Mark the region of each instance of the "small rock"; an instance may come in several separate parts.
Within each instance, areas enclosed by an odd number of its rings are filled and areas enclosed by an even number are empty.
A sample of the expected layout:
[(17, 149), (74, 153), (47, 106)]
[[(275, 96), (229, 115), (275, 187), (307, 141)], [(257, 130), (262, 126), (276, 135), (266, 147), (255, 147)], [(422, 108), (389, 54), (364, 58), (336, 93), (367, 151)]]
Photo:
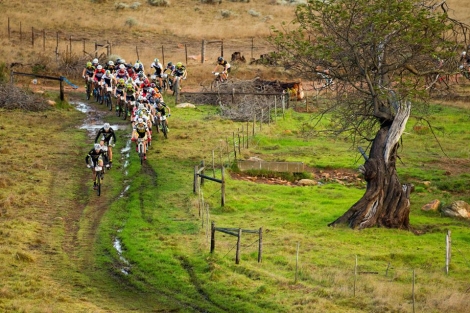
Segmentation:
[(456, 201), (455, 201), (451, 204), (442, 208), (441, 211), (443, 216), (452, 217), (459, 217), (463, 218), (468, 219), (470, 215), (470, 205), (464, 201), (460, 200)]
[(317, 185), (317, 182), (315, 180), (307, 179), (302, 179), (298, 181), (298, 184), (302, 186), (313, 186)]
[(421, 210), (426, 211), (437, 211), (438, 208), (441, 202), (437, 199), (434, 200), (424, 205), (421, 209)]
[(179, 103), (181, 104), (177, 104), (176, 107), (179, 108), (195, 108), (197, 107), (193, 104), (189, 103)]

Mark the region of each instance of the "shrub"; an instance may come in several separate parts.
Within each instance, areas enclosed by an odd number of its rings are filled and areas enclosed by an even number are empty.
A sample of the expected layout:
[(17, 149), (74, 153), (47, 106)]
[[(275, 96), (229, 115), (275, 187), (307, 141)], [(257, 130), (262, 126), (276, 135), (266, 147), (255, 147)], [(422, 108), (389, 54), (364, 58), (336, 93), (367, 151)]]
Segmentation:
[(114, 5), (116, 9), (116, 10), (120, 10), (125, 9), (129, 7), (129, 5), (125, 3), (121, 3), (122, 2), (118, 3), (114, 3), (116, 4)]
[(125, 22), (125, 25), (131, 27), (136, 26), (138, 23), (134, 18), (130, 17), (131, 18), (127, 18)]
[(249, 14), (254, 17), (259, 17), (260, 15), (260, 13), (252, 9), (251, 8), (248, 12), (248, 14)]
[(201, 3), (210, 4), (221, 4), (222, 2), (222, 0), (200, 0)]
[(221, 10), (221, 12), (220, 12), (222, 17), (225, 18), (229, 18), (232, 14), (233, 13), (229, 10)]
[(135, 2), (131, 4), (130, 7), (132, 9), (138, 9), (140, 7), (141, 3), (139, 2)]

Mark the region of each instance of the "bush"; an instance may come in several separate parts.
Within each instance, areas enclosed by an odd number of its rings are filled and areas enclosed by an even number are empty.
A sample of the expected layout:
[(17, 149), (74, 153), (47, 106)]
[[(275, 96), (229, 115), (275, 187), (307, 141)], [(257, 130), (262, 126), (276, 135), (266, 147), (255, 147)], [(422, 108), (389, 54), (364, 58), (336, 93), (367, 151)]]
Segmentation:
[(232, 14), (233, 13), (229, 10), (221, 10), (221, 12), (220, 12), (223, 18), (229, 18)]
[(125, 22), (125, 25), (131, 27), (136, 26), (138, 23), (134, 18), (130, 17), (131, 18), (127, 18)]
[(131, 4), (130, 7), (132, 9), (138, 9), (140, 7), (141, 3), (139, 2), (135, 2)]

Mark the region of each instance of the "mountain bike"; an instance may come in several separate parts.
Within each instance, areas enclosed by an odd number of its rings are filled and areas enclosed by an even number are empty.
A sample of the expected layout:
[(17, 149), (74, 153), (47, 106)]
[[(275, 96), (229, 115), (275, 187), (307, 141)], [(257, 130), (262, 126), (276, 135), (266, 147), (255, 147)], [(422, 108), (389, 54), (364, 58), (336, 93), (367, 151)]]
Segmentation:
[(119, 117), (120, 117), (123, 112), (123, 107), (125, 104), (124, 96), (122, 95), (117, 95), (116, 106), (115, 108), (116, 112), (116, 116)]
[(213, 72), (213, 73), (215, 76), (214, 80), (211, 82), (210, 89), (211, 91), (216, 90), (218, 90), (219, 86), (225, 82), (222, 77), (220, 72)]
[(164, 92), (166, 93), (168, 89), (172, 89), (172, 81), (169, 76), (169, 75), (164, 73), (163, 75), (162, 73), (162, 91), (159, 92), (165, 91)]
[(335, 81), (334, 83), (334, 78), (326, 74), (318, 72), (316, 78), (313, 83), (313, 88), (318, 91), (325, 89), (330, 89), (328, 90), (334, 91), (336, 88)]
[(131, 121), (131, 113), (133, 110), (134, 104), (135, 106), (135, 101), (129, 100), (131, 99), (126, 99), (125, 103), (124, 101), (123, 112), (123, 120), (126, 120), (128, 116)]
[(156, 117), (156, 123), (157, 131), (161, 131), (163, 134), (165, 139), (168, 139), (168, 127), (166, 121), (167, 117), (166, 115), (164, 116)]
[(91, 77), (89, 77), (87, 78), (86, 87), (86, 94), (87, 100), (90, 100), (92, 92), (93, 84), (92, 86), (93, 82), (93, 81)]
[(112, 87), (108, 86), (106, 86), (106, 90), (103, 97), (103, 101), (105, 105), (109, 108), (109, 111), (112, 111), (113, 104), (112, 101)]
[(143, 164), (144, 158), (144, 147), (145, 141), (144, 143), (144, 138), (138, 137), (137, 142), (138, 151), (141, 165)]
[(103, 168), (100, 166), (95, 166), (95, 174), (96, 172), (95, 178), (95, 182), (97, 194), (99, 197), (101, 194), (101, 183), (103, 179)]

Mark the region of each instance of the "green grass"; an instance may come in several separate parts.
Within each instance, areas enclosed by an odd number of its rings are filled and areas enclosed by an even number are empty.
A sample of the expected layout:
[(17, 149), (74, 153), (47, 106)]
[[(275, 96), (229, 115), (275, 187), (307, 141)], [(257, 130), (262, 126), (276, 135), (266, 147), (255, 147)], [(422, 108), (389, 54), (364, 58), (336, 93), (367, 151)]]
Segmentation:
[[(412, 194), (410, 219), (413, 227), (424, 232), (421, 236), (405, 231), (376, 228), (357, 231), (344, 227), (330, 228), (326, 225), (342, 214), (364, 194), (364, 186), (347, 186), (327, 181), (320, 185), (308, 187), (260, 184), (234, 179), (226, 172), (226, 206), (220, 206), (220, 184), (206, 180), (201, 194), (209, 207), (210, 219), (218, 227), (264, 230), (262, 262), (258, 263), (258, 238), (256, 234), (243, 233), (240, 265), (234, 263), (236, 238), (216, 231), (216, 250), (211, 255), (206, 215), (200, 215), (197, 195), (193, 194), (193, 168), (203, 160), (210, 167), (214, 151), (216, 166), (227, 162), (227, 141), (231, 145), (233, 133), (247, 125), (218, 118), (216, 107), (200, 106), (195, 109), (177, 109), (169, 96), (167, 100), (172, 109), (169, 139), (165, 141), (155, 134), (145, 167), (141, 166), (132, 145), (128, 161), (119, 154), (129, 141), (129, 132), (119, 130), (112, 171), (105, 176), (103, 196), (98, 199), (92, 190), (90, 173), (84, 169), (84, 157), (91, 143), (84, 131), (74, 126), (85, 116), (66, 106), (47, 113), (49, 123), (43, 124), (43, 113), (2, 112), (2, 133), (6, 146), (0, 149), (3, 166), (13, 170), (0, 174), (0, 200), (2, 205), (0, 261), (5, 265), (0, 308), (7, 311), (44, 312), (50, 310), (107, 312), (148, 312), (158, 310), (185, 312), (205, 311), (216, 312), (410, 312), (412, 270), (416, 273), (416, 306), (420, 312), (465, 312), (469, 304), (466, 294), (470, 264), (466, 252), (470, 246), (469, 221), (441, 217), (439, 213), (420, 211), (421, 206), (436, 198), (447, 204), (455, 200), (469, 200), (465, 185), (468, 158), (461, 151), (468, 137), (466, 111), (437, 105), (431, 107), (439, 117), (434, 119), (440, 144), (451, 159), (445, 158), (431, 132), (413, 129), (414, 123), (410, 121), (404, 138), (398, 170), (401, 180), (416, 184), (416, 192)], [(256, 130), (249, 149), (242, 150), (243, 157), (256, 155), (265, 160), (301, 161), (322, 169), (354, 169), (363, 161), (345, 140), (336, 138), (309, 137), (301, 130), (310, 124), (309, 115), (288, 111), (285, 118)], [(19, 155), (9, 148), (15, 141), (12, 122), (20, 116), (26, 121), (19, 126), (29, 148)], [(452, 231), (453, 253), (449, 276), (444, 274), (445, 236), (448, 229)], [(49, 142), (61, 142), (65, 145), (44, 159)], [(358, 271), (378, 273), (357, 275), (354, 298), (354, 268), (357, 256)], [(106, 122), (119, 123), (118, 117), (106, 114)], [(122, 254), (113, 246), (117, 239), (121, 245)], [(61, 164), (67, 164), (65, 171), (59, 171)]]

